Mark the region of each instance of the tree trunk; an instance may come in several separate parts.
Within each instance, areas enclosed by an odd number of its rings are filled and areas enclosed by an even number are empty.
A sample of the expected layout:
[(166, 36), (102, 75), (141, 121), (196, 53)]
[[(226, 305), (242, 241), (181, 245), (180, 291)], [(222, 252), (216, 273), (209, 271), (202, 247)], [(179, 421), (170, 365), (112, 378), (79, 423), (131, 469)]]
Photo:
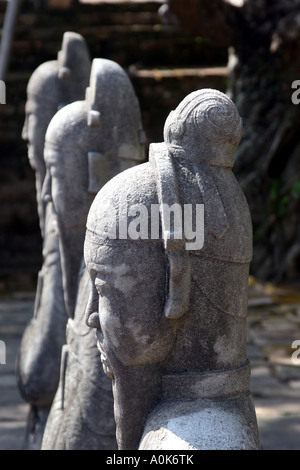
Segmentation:
[[(300, 99), (300, 0), (209, 0), (191, 0), (193, 19), (190, 30), (187, 14), (180, 16), (180, 4), (184, 3), (185, 12), (189, 11), (189, 1), (169, 0), (169, 8), (177, 17), (182, 27), (200, 35), (204, 35), (213, 41), (216, 28), (218, 28), (217, 42), (219, 45), (224, 33), (223, 44), (230, 44), (229, 55), (229, 74), (231, 78), (228, 93), (238, 107), (244, 126), (243, 138), (237, 152), (234, 171), (246, 195), (252, 215), (254, 235), (254, 254), (251, 270), (254, 275), (261, 279), (276, 282), (299, 280), (300, 266), (300, 107), (297, 103)], [(211, 7), (210, 16), (204, 16), (208, 3)], [(217, 4), (225, 7), (212, 13)], [(239, 7), (232, 4), (244, 4)]]

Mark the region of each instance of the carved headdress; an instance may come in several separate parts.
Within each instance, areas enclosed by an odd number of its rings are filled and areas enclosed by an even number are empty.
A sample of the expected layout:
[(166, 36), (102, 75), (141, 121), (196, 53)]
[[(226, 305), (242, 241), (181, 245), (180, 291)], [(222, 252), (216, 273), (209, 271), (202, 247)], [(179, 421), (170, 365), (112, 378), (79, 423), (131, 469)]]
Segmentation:
[(57, 60), (48, 61), (38, 66), (31, 76), (27, 86), (28, 106), (30, 106), (34, 101), (39, 100), (44, 104), (50, 106), (52, 105), (56, 111), (64, 105), (73, 101), (83, 99), (85, 94), (85, 90), (88, 84), (90, 75), (91, 63), (89, 52), (85, 40), (80, 34), (73, 32), (65, 32), (63, 38), (61, 51), (59, 51)]
[[(168, 148), (174, 157), (181, 157), (190, 161), (203, 162), (215, 166), (232, 167), (234, 163), (234, 153), (238, 146), (242, 136), (242, 121), (235, 105), (230, 98), (220, 91), (211, 89), (202, 89), (191, 93), (180, 103), (176, 109), (169, 114), (164, 127), (164, 138)], [(199, 147), (199, 139), (201, 142), (201, 149), (197, 154)]]

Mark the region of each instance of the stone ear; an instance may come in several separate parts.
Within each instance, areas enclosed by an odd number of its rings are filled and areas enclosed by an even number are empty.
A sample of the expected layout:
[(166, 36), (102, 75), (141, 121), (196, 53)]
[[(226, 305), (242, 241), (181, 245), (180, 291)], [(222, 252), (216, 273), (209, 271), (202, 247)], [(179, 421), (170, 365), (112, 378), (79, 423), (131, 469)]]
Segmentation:
[(88, 113), (88, 126), (93, 127), (100, 127), (101, 123), (101, 113), (98, 111), (94, 110), (90, 110)]
[(70, 79), (71, 77), (71, 69), (69, 67), (63, 66), (61, 67), (59, 67), (58, 74), (58, 78), (65, 81)]
[(90, 127), (100, 127), (101, 125), (101, 112), (93, 109), (93, 102), (91, 94), (91, 88), (90, 86), (86, 88), (85, 93), (85, 100), (87, 104), (88, 111), (87, 112), (87, 125)]
[(58, 78), (61, 80), (69, 80), (71, 77), (71, 70), (70, 68), (66, 66), (66, 59), (65, 55), (62, 50), (60, 50), (57, 55), (58, 69)]

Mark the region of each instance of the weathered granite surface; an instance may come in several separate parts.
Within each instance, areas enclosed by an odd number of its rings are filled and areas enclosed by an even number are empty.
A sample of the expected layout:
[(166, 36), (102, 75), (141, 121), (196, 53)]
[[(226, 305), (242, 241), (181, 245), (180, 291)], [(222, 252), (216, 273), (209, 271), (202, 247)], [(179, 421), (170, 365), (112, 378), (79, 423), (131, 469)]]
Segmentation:
[[(246, 348), (246, 323), (249, 264), (252, 256), (252, 231), (251, 218), (245, 197), (231, 170), (234, 163), (234, 155), (242, 134), (242, 123), (236, 107), (227, 96), (217, 90), (203, 89), (189, 94), (167, 118), (164, 130), (164, 143), (151, 145), (149, 162), (119, 174), (104, 186), (95, 198), (88, 215), (85, 243), (85, 260), (92, 281), (91, 300), (86, 320), (88, 325), (97, 329), (98, 345), (105, 372), (112, 378), (116, 421), (118, 449), (260, 449), (255, 411), (250, 393), (250, 370)], [(170, 209), (174, 211), (174, 223), (170, 223)]]
[(93, 59), (89, 86), (86, 92), (86, 99), (72, 103), (60, 110), (51, 121), (46, 134), (45, 153), (47, 168), (47, 174), (43, 189), (45, 197), (52, 200), (57, 218), (57, 225), (62, 264), (65, 303), (69, 316), (66, 333), (67, 339), (62, 351), (60, 382), (46, 426), (42, 447), (43, 450), (74, 449), (116, 449), (115, 426), (111, 382), (103, 371), (96, 345), (95, 333), (84, 322), (85, 313), (89, 300), (89, 277), (83, 262), (83, 248), (87, 215), (91, 204), (98, 190), (113, 176), (127, 168), (135, 166), (145, 159), (144, 137), (139, 104), (130, 80), (123, 68), (113, 61), (105, 59)]

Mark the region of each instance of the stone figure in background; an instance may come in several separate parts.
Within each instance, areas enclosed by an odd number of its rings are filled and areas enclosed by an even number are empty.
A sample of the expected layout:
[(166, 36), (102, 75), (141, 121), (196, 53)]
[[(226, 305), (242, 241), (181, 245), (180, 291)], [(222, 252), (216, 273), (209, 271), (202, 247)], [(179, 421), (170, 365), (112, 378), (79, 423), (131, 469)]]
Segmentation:
[(139, 104), (128, 75), (117, 63), (106, 59), (93, 59), (90, 80), (85, 100), (72, 103), (58, 112), (51, 121), (46, 134), (45, 153), (47, 172), (43, 190), (44, 197), (52, 200), (57, 218), (62, 265), (65, 301), (69, 316), (66, 332), (67, 342), (63, 349), (61, 363), (61, 376), (59, 386), (46, 425), (42, 446), (42, 450), (109, 449), (116, 449), (115, 427), (111, 381), (103, 372), (97, 347), (94, 331), (87, 327), (84, 320), (89, 297), (89, 277), (83, 262), (83, 248), (87, 215), (91, 204), (98, 190), (110, 179), (118, 173), (145, 160), (145, 149)]
[(61, 50), (58, 53), (57, 60), (48, 61), (42, 64), (33, 72), (28, 83), (27, 90), (27, 100), (25, 109), (26, 115), (25, 121), (22, 133), (22, 137), (28, 144), (28, 156), (30, 164), (35, 172), (37, 201), (39, 217), (42, 235), (44, 231), (43, 227), (44, 223), (46, 203), (41, 199), (41, 191), (46, 172), (44, 157), (44, 142), (46, 130), (51, 119), (58, 110), (65, 105), (77, 100), (84, 98), (85, 90), (88, 84), (90, 72), (91, 62), (89, 52), (85, 41), (83, 37), (77, 33), (71, 32), (65, 32), (63, 37)]
[(80, 34), (72, 32), (64, 32), (61, 51), (59, 51), (57, 60), (49, 61), (42, 64), (35, 70), (29, 81), (27, 89), (26, 116), (22, 136), (28, 143), (28, 155), (30, 163), (35, 172), (38, 214), (43, 241), (43, 264), (38, 276), (38, 280), (33, 317), (26, 328), (22, 339), (17, 362), (17, 381), (20, 392), (24, 400), (30, 404), (30, 408), (25, 439), (25, 446), (31, 449), (40, 449), (44, 427), (59, 381), (61, 349), (65, 341), (65, 331), (67, 320), (67, 315), (64, 302), (59, 247), (56, 229), (56, 219), (51, 202), (45, 203), (40, 195), (46, 172), (44, 157), (44, 144), (46, 131), (50, 121), (58, 110), (70, 102), (84, 98), (90, 75), (91, 62), (85, 41)]
[(88, 325), (97, 329), (98, 344), (104, 369), (113, 383), (118, 450), (199, 449), (260, 449), (255, 411), (250, 393), (250, 370), (246, 349), (246, 325), (248, 274), (252, 251), (252, 223), (246, 199), (232, 172), (235, 152), (242, 134), (242, 123), (236, 107), (228, 97), (217, 90), (203, 89), (189, 94), (167, 118), (164, 129), (164, 143), (150, 145), (149, 162), (117, 175), (100, 190), (89, 211), (84, 250), (85, 261), (92, 283), (91, 297), (86, 319)]

